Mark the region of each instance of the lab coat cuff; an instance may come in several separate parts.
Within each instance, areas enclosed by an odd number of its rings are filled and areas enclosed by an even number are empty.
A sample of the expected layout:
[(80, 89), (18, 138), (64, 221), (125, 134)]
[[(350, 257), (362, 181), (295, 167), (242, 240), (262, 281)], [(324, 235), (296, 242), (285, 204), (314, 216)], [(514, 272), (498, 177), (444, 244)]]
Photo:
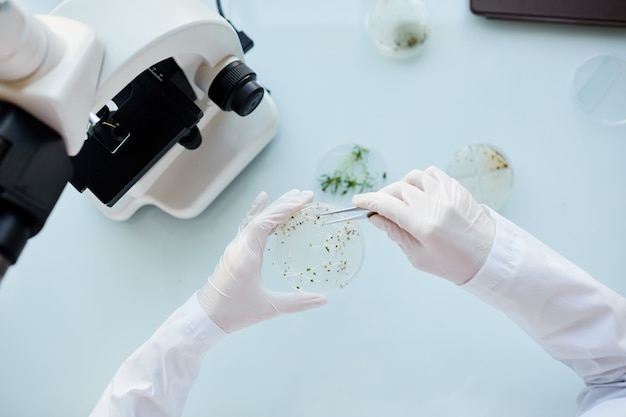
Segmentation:
[(188, 329), (193, 335), (199, 341), (210, 346), (213, 346), (228, 334), (210, 319), (200, 305), (197, 298), (197, 294), (195, 293), (181, 306), (181, 310)]
[(473, 278), (461, 287), (471, 293), (483, 299), (487, 299), (498, 296), (506, 292), (510, 287), (518, 273), (527, 243), (524, 235), (517, 226), (491, 209), (488, 209), (490, 216), (496, 220), (496, 232), (491, 251), (484, 265)]

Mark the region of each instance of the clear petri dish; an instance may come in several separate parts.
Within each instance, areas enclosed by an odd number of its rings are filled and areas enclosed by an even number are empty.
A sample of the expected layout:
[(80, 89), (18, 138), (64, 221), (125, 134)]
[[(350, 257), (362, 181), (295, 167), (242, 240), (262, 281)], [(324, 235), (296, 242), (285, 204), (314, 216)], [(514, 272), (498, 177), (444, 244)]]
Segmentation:
[(333, 148), (321, 158), (317, 166), (317, 179), (322, 191), (328, 195), (330, 200), (339, 204), (348, 204), (354, 194), (378, 190), (385, 184), (387, 177), (384, 160), (375, 150), (362, 145), (351, 143), (346, 143)]
[(337, 214), (320, 217), (321, 214), (337, 208), (333, 205), (322, 203), (314, 203), (296, 212), (286, 221), (277, 227), (268, 245), (268, 253), (276, 276), (290, 287), (299, 291), (322, 294), (326, 294), (346, 287), (353, 279), (361, 268), (365, 252), (365, 244), (360, 227), (355, 222), (347, 221), (326, 225), (324, 221), (345, 218), (350, 214)]
[(511, 192), (514, 177), (511, 162), (504, 153), (492, 145), (482, 143), (468, 145), (458, 150), (451, 159), (447, 168), (447, 173), (465, 187), (479, 203), (484, 204), (497, 211), (503, 207)]
[(584, 62), (576, 71), (574, 77), (572, 91), (573, 100), (586, 115), (596, 122), (606, 125), (620, 125), (626, 123), (626, 60), (617, 56), (603, 55), (591, 58)]
[(428, 9), (422, 0), (377, 0), (366, 17), (366, 29), (371, 41), (382, 55), (394, 58), (409, 58), (414, 56), (422, 50), (432, 30), (431, 18)]

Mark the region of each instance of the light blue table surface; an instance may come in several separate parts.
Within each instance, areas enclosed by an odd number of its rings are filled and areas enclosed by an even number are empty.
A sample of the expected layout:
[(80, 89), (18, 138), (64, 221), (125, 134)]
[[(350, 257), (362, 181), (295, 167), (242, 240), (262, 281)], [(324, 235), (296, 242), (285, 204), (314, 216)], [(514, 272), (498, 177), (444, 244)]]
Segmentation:
[[(316, 180), (316, 164), (329, 149), (340, 143), (357, 142), (375, 149), (386, 159), (389, 179), (397, 179), (412, 168), (445, 167), (454, 150), (473, 142), (488, 142), (503, 150), (511, 159), (515, 174), (515, 188), (501, 212), (622, 294), (626, 295), (625, 264), (626, 208), (626, 126), (603, 126), (586, 117), (573, 103), (570, 90), (576, 69), (589, 58), (605, 54), (626, 58), (626, 29), (489, 21), (471, 14), (466, 0), (430, 0), (434, 29), (424, 52), (414, 60), (398, 61), (380, 56), (366, 38), (364, 21), (369, 2), (354, 0), (298, 3), (282, 0), (224, 2), (227, 14), (257, 43), (246, 59), (277, 102), (281, 118), (280, 133), (202, 215), (190, 220), (179, 220), (147, 207), (125, 222), (110, 221), (74, 189), (68, 186), (42, 232), (32, 240), (0, 286), (0, 416), (87, 417), (116, 368), (178, 306), (203, 284), (234, 234), (252, 199), (263, 189), (274, 199), (291, 188), (314, 189), (318, 201), (326, 201)], [(229, 336), (207, 355), (183, 416), (359, 417), (380, 416), (508, 416), (564, 417), (575, 415), (575, 397), (583, 385), (572, 371), (552, 359), (502, 315), (447, 282), (414, 270), (397, 247), (368, 223), (362, 223), (368, 253), (360, 274), (348, 288), (330, 295), (329, 304), (322, 309), (265, 322)], [(24, 2), (36, 13), (47, 13), (57, 2), (30, 0)]]

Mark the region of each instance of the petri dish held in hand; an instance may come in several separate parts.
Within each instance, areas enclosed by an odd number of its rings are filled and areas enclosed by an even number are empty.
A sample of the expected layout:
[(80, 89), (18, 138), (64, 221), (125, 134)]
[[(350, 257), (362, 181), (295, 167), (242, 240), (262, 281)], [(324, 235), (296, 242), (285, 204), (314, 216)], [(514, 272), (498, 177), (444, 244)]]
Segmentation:
[(337, 208), (325, 203), (314, 203), (296, 212), (286, 221), (277, 227), (268, 246), (269, 257), (279, 279), (296, 290), (313, 293), (324, 294), (346, 287), (358, 273), (363, 262), (365, 250), (364, 239), (360, 228), (353, 220), (326, 225), (325, 221), (343, 218), (350, 214), (334, 214), (320, 217), (320, 214)]

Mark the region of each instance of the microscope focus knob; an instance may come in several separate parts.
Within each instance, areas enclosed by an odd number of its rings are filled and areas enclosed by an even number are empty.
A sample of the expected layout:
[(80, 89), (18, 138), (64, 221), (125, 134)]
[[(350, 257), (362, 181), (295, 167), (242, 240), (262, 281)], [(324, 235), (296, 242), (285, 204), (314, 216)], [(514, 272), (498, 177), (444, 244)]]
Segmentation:
[(234, 61), (230, 63), (219, 72), (211, 84), (208, 94), (210, 99), (218, 105), (223, 111), (234, 111), (241, 116), (246, 116), (252, 112), (260, 103), (264, 95), (264, 88), (256, 82), (256, 74), (246, 65), (240, 61)]

